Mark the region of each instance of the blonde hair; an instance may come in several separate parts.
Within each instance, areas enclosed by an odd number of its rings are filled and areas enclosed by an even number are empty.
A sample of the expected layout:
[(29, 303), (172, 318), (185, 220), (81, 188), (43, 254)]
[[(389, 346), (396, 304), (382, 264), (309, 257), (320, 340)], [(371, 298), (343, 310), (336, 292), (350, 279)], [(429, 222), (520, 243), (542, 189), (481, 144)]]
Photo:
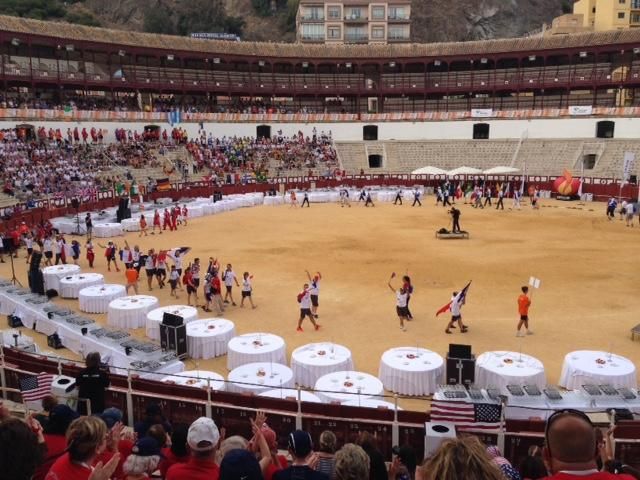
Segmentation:
[(335, 467), (334, 474), (336, 480), (368, 480), (370, 471), (370, 461), (369, 457), (361, 447), (350, 443), (345, 445), (335, 454)]
[(76, 419), (71, 423), (66, 433), (67, 447), (69, 455), (72, 461), (79, 462), (84, 462), (94, 457), (99, 453), (98, 449), (106, 440), (106, 436), (108, 432), (107, 427), (104, 421), (98, 417), (94, 416), (85, 416)]
[(424, 480), (505, 480), (502, 473), (489, 457), (484, 446), (476, 436), (467, 436), (444, 442), (433, 456), (420, 468)]

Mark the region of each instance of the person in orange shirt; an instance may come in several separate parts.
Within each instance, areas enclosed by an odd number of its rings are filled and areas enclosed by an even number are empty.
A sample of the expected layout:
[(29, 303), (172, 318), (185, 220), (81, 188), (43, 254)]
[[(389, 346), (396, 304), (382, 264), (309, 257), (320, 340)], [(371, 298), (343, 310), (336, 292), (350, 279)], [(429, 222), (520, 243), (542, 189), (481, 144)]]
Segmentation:
[(131, 264), (129, 268), (125, 271), (125, 275), (127, 282), (126, 287), (126, 291), (129, 295), (129, 288), (133, 288), (136, 295), (138, 295), (138, 284), (139, 274), (136, 268), (137, 264)]
[(522, 326), (524, 326), (526, 330), (526, 334), (530, 335), (534, 333), (529, 329), (528, 321), (529, 321), (528, 315), (528, 311), (531, 304), (531, 300), (527, 294), (529, 289), (528, 286), (521, 287), (522, 293), (518, 298), (518, 309), (520, 317), (520, 320), (517, 327), (517, 335), (515, 336), (521, 337), (526, 335), (521, 331)]

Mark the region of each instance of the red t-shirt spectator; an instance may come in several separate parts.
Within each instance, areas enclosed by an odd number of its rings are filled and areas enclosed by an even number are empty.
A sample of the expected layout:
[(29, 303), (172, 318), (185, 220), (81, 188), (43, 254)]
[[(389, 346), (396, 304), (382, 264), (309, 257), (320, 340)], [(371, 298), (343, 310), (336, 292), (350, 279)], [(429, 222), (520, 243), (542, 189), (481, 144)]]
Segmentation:
[(67, 445), (65, 436), (63, 435), (44, 434), (45, 441), (47, 448), (46, 455), (41, 465), (36, 470), (33, 477), (33, 480), (40, 480), (44, 479), (47, 473), (56, 460), (65, 453)]
[[(560, 472), (556, 473), (556, 474), (546, 477), (542, 480), (634, 480), (634, 477), (626, 474), (615, 475), (607, 472), (596, 472), (585, 475), (579, 475), (581, 474), (573, 475), (568, 473)], [(576, 473), (582, 473), (581, 471)]]
[(187, 479), (192, 480), (218, 480), (220, 471), (218, 465), (214, 462), (208, 459), (202, 459), (191, 456), (187, 462), (175, 464), (169, 468), (165, 480), (183, 480)]
[(268, 466), (264, 474), (264, 480), (272, 480), (273, 474), (280, 470), (282, 470), (288, 467), (288, 462), (285, 457), (281, 455), (277, 455), (279, 465), (275, 465), (272, 461)]
[(158, 468), (159, 468), (162, 478), (166, 477), (168, 469), (175, 464), (183, 463), (187, 463), (190, 457), (188, 453), (184, 456), (178, 456), (173, 453), (170, 448), (163, 448), (161, 453), (165, 456), (161, 461)]
[(68, 453), (65, 453), (64, 455), (58, 458), (49, 471), (44, 480), (88, 480), (92, 472), (91, 467), (85, 464), (72, 463)]

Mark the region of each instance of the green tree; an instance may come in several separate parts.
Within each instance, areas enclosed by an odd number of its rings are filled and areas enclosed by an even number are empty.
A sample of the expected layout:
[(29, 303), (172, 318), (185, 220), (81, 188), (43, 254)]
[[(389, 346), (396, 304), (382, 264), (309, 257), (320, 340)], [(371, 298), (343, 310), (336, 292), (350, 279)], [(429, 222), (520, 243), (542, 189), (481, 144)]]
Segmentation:
[(174, 25), (172, 12), (158, 5), (157, 8), (151, 8), (145, 13), (143, 27), (144, 31), (149, 33), (164, 34), (175, 34), (175, 25)]
[(67, 22), (77, 24), (89, 26), (102, 26), (99, 20), (91, 14), (87, 12), (67, 12), (64, 18)]

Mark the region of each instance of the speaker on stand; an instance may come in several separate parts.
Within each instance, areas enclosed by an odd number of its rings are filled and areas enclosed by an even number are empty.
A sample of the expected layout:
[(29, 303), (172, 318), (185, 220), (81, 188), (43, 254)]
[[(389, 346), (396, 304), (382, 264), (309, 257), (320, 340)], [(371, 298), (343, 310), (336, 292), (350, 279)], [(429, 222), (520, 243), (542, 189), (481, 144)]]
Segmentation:
[(34, 250), (32, 254), (29, 268), (28, 273), (28, 277), (29, 287), (32, 293), (43, 295), (45, 294), (43, 274), (40, 269), (40, 265), (42, 258), (42, 252)]
[(448, 353), (446, 359), (446, 383), (449, 385), (462, 385), (469, 386), (474, 383), (475, 377), (475, 357), (472, 353), (470, 345), (450, 344)]
[(183, 322), (183, 317), (166, 312), (163, 315), (163, 319), (160, 325), (160, 337), (161, 347), (163, 351), (173, 351), (179, 359), (184, 359), (187, 355), (186, 326)]

